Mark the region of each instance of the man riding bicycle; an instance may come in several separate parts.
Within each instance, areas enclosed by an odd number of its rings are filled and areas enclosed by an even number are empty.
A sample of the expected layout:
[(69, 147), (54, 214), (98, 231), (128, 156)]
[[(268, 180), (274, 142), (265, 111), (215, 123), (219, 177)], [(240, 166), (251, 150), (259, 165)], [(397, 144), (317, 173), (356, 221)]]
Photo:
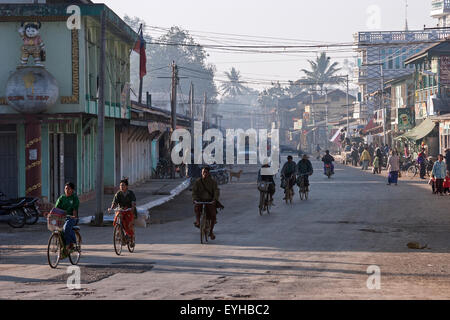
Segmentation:
[[(285, 163), (281, 171), (281, 177), (282, 181), (286, 181), (286, 185), (289, 184), (291, 185), (288, 185), (292, 188), (293, 181), (295, 177), (297, 168), (296, 164), (293, 160), (293, 156), (288, 156), (288, 162)], [(286, 187), (285, 190), (285, 198), (282, 200), (286, 200), (287, 196), (286, 191)]]
[(335, 160), (330, 154), (329, 150), (326, 150), (326, 154), (325, 155), (322, 159), (322, 162), (324, 162), (324, 173), (326, 176), (327, 172), (326, 174), (327, 165), (330, 165), (331, 167), (331, 174), (335, 175), (334, 174), (334, 165), (333, 163)]
[(64, 191), (65, 195), (60, 196), (55, 204), (55, 208), (57, 208), (66, 211), (66, 221), (64, 225), (63, 230), (67, 252), (70, 252), (76, 242), (75, 232), (73, 231), (73, 227), (77, 225), (78, 221), (78, 216), (79, 200), (75, 192), (75, 184), (68, 182), (70, 183), (66, 183)]
[(304, 179), (305, 183), (306, 191), (309, 191), (309, 185), (310, 187), (309, 180), (309, 176), (312, 176), (313, 172), (313, 167), (307, 155), (308, 154), (304, 154), (302, 158), (303, 159), (299, 161), (297, 165), (298, 181), (298, 183), (299, 187), (301, 183), (301, 179)]
[(270, 201), (272, 204), (273, 206), (273, 195), (275, 194), (276, 190), (276, 186), (273, 175), (261, 175), (262, 169), (270, 168), (269, 164), (265, 163), (259, 171), (258, 174), (258, 178), (257, 182), (259, 183), (261, 182), (265, 182), (269, 183), (269, 187), (268, 190), (270, 197)]
[[(215, 240), (215, 236), (213, 232), (214, 227), (217, 222), (216, 216), (217, 214), (217, 207), (221, 208), (222, 206), (219, 201), (220, 191), (218, 187), (217, 182), (210, 176), (210, 167), (205, 167), (202, 171), (202, 177), (196, 180), (193, 186), (192, 193), (192, 197), (194, 202), (211, 202), (212, 204), (205, 205), (206, 214), (211, 221), (211, 226), (210, 235), (211, 240)], [(196, 216), (195, 227), (200, 228), (200, 218), (202, 213), (203, 205), (201, 204), (195, 204), (194, 208)]]
[(122, 221), (125, 233), (126, 240), (134, 239), (134, 220), (137, 216), (136, 205), (136, 198), (134, 192), (128, 189), (129, 184), (127, 179), (120, 180), (120, 189), (115, 195), (112, 202), (110, 210), (113, 210), (118, 207), (120, 210), (124, 210), (122, 213)]

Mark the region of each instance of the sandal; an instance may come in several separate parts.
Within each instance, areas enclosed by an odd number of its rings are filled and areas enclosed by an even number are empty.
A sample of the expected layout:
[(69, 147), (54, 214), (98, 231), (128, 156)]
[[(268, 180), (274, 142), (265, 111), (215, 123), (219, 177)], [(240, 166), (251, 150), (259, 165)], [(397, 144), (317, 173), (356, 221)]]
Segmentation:
[(214, 234), (212, 233), (211, 232), (209, 236), (211, 240), (215, 240), (216, 238)]
[(194, 226), (199, 229), (200, 229), (200, 224), (196, 222), (194, 222)]

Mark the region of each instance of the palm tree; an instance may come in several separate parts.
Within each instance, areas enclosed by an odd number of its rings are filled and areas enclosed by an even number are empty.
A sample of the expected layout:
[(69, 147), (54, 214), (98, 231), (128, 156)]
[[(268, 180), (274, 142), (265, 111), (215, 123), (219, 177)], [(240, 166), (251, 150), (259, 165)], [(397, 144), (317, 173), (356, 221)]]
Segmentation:
[(231, 72), (224, 72), (224, 73), (228, 79), (228, 81), (223, 83), (221, 86), (222, 91), (224, 95), (229, 95), (227, 96), (235, 97), (243, 94), (247, 92), (248, 88), (243, 85), (242, 82), (240, 73), (241, 72), (237, 71), (233, 66), (230, 71)]
[(333, 83), (337, 84), (342, 82), (342, 79), (335, 78), (336, 73), (342, 69), (338, 67), (337, 61), (331, 64), (330, 57), (327, 57), (325, 52), (322, 52), (318, 58), (317, 56), (316, 61), (308, 60), (311, 70), (302, 69), (301, 71), (305, 73), (307, 77), (306, 81), (299, 80), (298, 83), (308, 83), (315, 86), (319, 85), (321, 93), (323, 92), (323, 88), (325, 84)]

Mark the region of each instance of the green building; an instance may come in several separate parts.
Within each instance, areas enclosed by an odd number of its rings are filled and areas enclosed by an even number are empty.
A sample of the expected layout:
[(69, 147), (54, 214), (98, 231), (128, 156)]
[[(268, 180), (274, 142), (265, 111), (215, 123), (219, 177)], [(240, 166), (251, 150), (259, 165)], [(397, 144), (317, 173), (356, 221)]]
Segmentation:
[[(40, 196), (46, 201), (53, 202), (63, 191), (65, 182), (70, 181), (76, 183), (78, 195), (82, 201), (95, 196), (96, 149), (100, 48), (100, 17), (103, 10), (106, 17), (106, 56), (104, 148), (104, 184), (106, 190), (113, 190), (123, 176), (129, 176), (132, 164), (121, 162), (125, 158), (141, 158), (135, 166), (139, 166), (135, 180), (148, 178), (151, 173), (151, 140), (145, 125), (134, 127), (130, 124), (131, 116), (131, 104), (128, 92), (130, 75), (130, 54), (138, 38), (137, 34), (121, 19), (105, 5), (81, 1), (48, 1), (46, 4), (0, 4), (0, 83), (0, 190), (10, 197), (31, 195)], [(18, 31), (23, 22), (40, 22), (40, 35), (45, 45), (46, 58), (45, 68), (56, 80), (59, 90), (57, 102), (40, 114), (23, 114), (10, 106), (11, 97), (6, 97), (6, 88), (9, 77), (16, 71), (21, 59), (21, 48), (24, 43)], [(41, 135), (33, 141), (27, 140), (27, 129), (31, 122), (37, 125)], [(68, 27), (77, 25), (72, 21), (79, 22), (79, 28)], [(27, 62), (33, 65), (33, 57)], [(128, 148), (122, 148), (125, 142)], [(140, 140), (133, 139), (132, 134)], [(29, 170), (33, 171), (31, 179)], [(74, 4), (78, 7), (70, 8)]]

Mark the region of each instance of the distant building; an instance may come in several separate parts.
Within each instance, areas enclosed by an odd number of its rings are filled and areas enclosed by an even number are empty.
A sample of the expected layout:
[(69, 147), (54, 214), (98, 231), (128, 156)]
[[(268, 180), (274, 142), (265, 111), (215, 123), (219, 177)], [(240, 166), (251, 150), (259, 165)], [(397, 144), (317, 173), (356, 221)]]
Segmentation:
[[(425, 30), (407, 31), (391, 31), (359, 32), (354, 35), (355, 49), (358, 54), (357, 63), (355, 70), (355, 75), (356, 81), (359, 87), (359, 95), (358, 99), (360, 104), (359, 108), (358, 116), (367, 119), (378, 107), (369, 98), (371, 93), (381, 89), (382, 83), (404, 75), (412, 74), (415, 71), (411, 65), (405, 65), (405, 60), (409, 57), (419, 52), (428, 46), (433, 42), (437, 42), (443, 40), (450, 35), (450, 29), (423, 29)], [(447, 27), (450, 22), (448, 18), (450, 15), (450, 4), (448, 0), (432, 1), (432, 2), (432, 9), (431, 16), (437, 19), (440, 27)]]

